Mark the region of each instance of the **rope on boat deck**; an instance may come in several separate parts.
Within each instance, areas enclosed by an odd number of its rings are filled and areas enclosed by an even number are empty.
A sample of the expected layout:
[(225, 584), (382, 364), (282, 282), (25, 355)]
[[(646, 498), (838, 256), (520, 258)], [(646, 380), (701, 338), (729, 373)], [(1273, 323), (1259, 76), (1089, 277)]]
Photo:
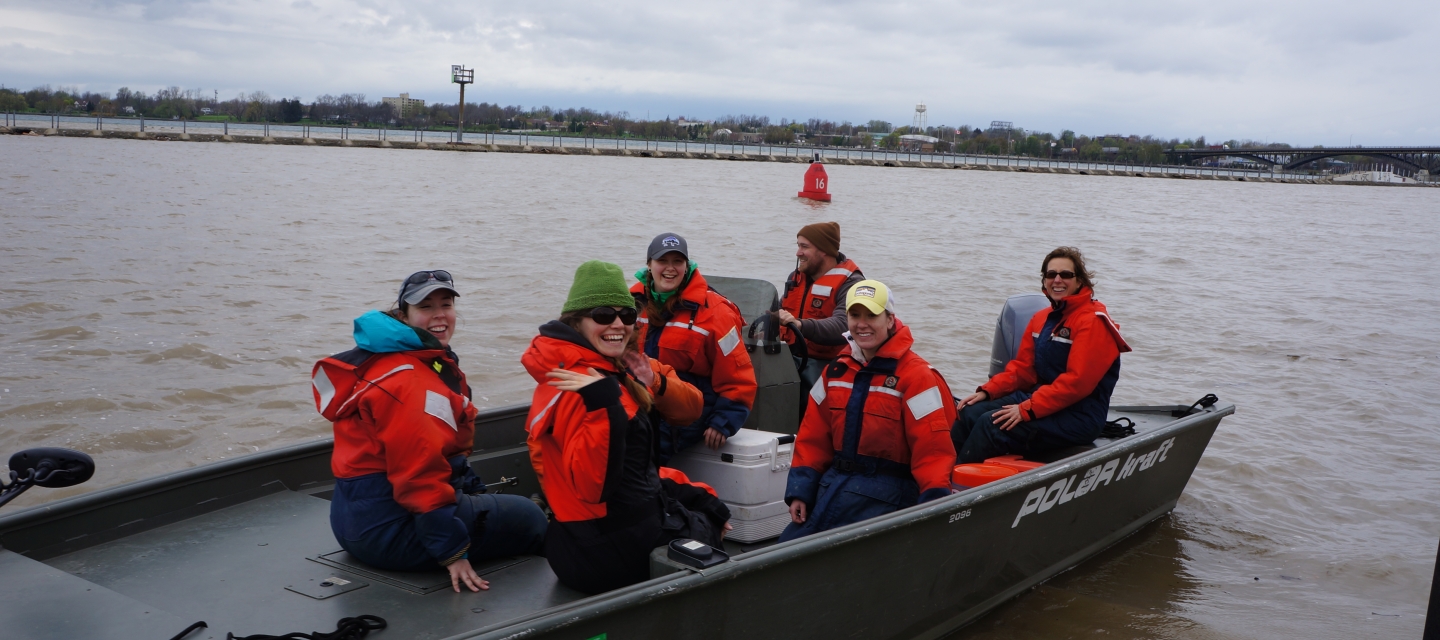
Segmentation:
[(1127, 417), (1121, 416), (1115, 420), (1106, 422), (1100, 434), (1100, 438), (1115, 439), (1119, 439), (1135, 434), (1134, 422)]
[[(246, 636), (235, 636), (232, 631), (226, 635), (226, 640), (359, 640), (368, 635), (370, 631), (380, 630), (387, 627), (387, 623), (383, 618), (372, 615), (362, 615), (357, 617), (350, 617), (339, 619), (336, 632), (327, 633), (318, 631), (310, 633), (294, 632), (282, 635), (257, 634)], [(191, 625), (170, 640), (180, 640), (198, 629), (207, 628), (207, 624), (202, 620)]]
[(206, 621), (197, 621), (175, 636), (170, 640), (180, 640), (198, 629), (208, 628)]

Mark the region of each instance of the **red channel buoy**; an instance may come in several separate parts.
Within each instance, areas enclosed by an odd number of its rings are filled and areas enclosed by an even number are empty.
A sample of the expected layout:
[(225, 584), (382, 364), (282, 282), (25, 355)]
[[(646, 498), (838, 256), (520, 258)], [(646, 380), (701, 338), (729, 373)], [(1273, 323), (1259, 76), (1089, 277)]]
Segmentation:
[(809, 167), (805, 173), (802, 191), (798, 192), (798, 197), (827, 202), (831, 201), (831, 196), (828, 192), (828, 176), (823, 165), (817, 158)]

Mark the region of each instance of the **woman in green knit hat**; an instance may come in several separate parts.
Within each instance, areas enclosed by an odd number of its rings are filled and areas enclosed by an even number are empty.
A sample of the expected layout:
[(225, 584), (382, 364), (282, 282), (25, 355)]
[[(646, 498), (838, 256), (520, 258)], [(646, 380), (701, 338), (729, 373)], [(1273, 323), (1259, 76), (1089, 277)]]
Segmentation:
[(579, 266), (559, 319), (543, 324), (521, 361), (537, 383), (527, 423), (531, 460), (556, 520), (546, 533), (545, 554), (560, 582), (585, 593), (598, 593), (649, 579), (649, 551), (674, 539), (691, 538), (719, 548), (729, 517), (729, 509), (710, 492), (683, 481), (683, 476), (660, 472), (653, 458), (656, 434), (651, 412), (670, 384), (686, 384), (668, 376), (655, 377), (650, 359), (627, 350), (639, 315), (618, 265), (592, 260)]

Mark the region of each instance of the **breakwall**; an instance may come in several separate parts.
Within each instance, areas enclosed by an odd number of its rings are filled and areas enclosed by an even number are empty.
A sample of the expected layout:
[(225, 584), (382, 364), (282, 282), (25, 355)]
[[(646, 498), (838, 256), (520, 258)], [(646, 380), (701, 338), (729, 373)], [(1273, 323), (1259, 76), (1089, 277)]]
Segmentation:
[[(158, 142), (190, 142), (425, 150), (477, 153), (515, 153), (693, 159), (809, 164), (809, 156), (714, 151), (696, 152), (650, 149), (646, 150), (618, 148), (581, 148), (544, 145), (446, 142), (278, 136), (229, 135), (213, 133), (186, 133), (85, 129), (32, 128), (21, 127), (0, 127), (0, 134), (74, 138), (139, 140)], [(825, 164), (838, 165), (935, 169), (954, 169), (1047, 174), (1109, 176), (1173, 179), (1310, 184), (1347, 184), (1397, 186), (1440, 186), (1433, 183), (1385, 183), (1335, 182), (1329, 178), (1294, 179), (1285, 177), (1245, 176), (1095, 168), (1079, 168), (936, 162), (897, 159), (825, 158)]]

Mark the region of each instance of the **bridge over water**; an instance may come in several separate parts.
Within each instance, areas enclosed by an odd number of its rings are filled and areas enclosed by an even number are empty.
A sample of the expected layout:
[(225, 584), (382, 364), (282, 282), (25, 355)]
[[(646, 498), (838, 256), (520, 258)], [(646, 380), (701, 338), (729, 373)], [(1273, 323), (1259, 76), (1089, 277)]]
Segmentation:
[(1362, 156), (1372, 158), (1410, 169), (1417, 172), (1424, 171), (1430, 174), (1440, 174), (1440, 147), (1359, 147), (1273, 148), (1256, 148), (1204, 149), (1170, 149), (1165, 152), (1174, 164), (1193, 164), (1206, 158), (1239, 157), (1271, 165), (1277, 168), (1292, 170), (1322, 159), (1347, 156)]

